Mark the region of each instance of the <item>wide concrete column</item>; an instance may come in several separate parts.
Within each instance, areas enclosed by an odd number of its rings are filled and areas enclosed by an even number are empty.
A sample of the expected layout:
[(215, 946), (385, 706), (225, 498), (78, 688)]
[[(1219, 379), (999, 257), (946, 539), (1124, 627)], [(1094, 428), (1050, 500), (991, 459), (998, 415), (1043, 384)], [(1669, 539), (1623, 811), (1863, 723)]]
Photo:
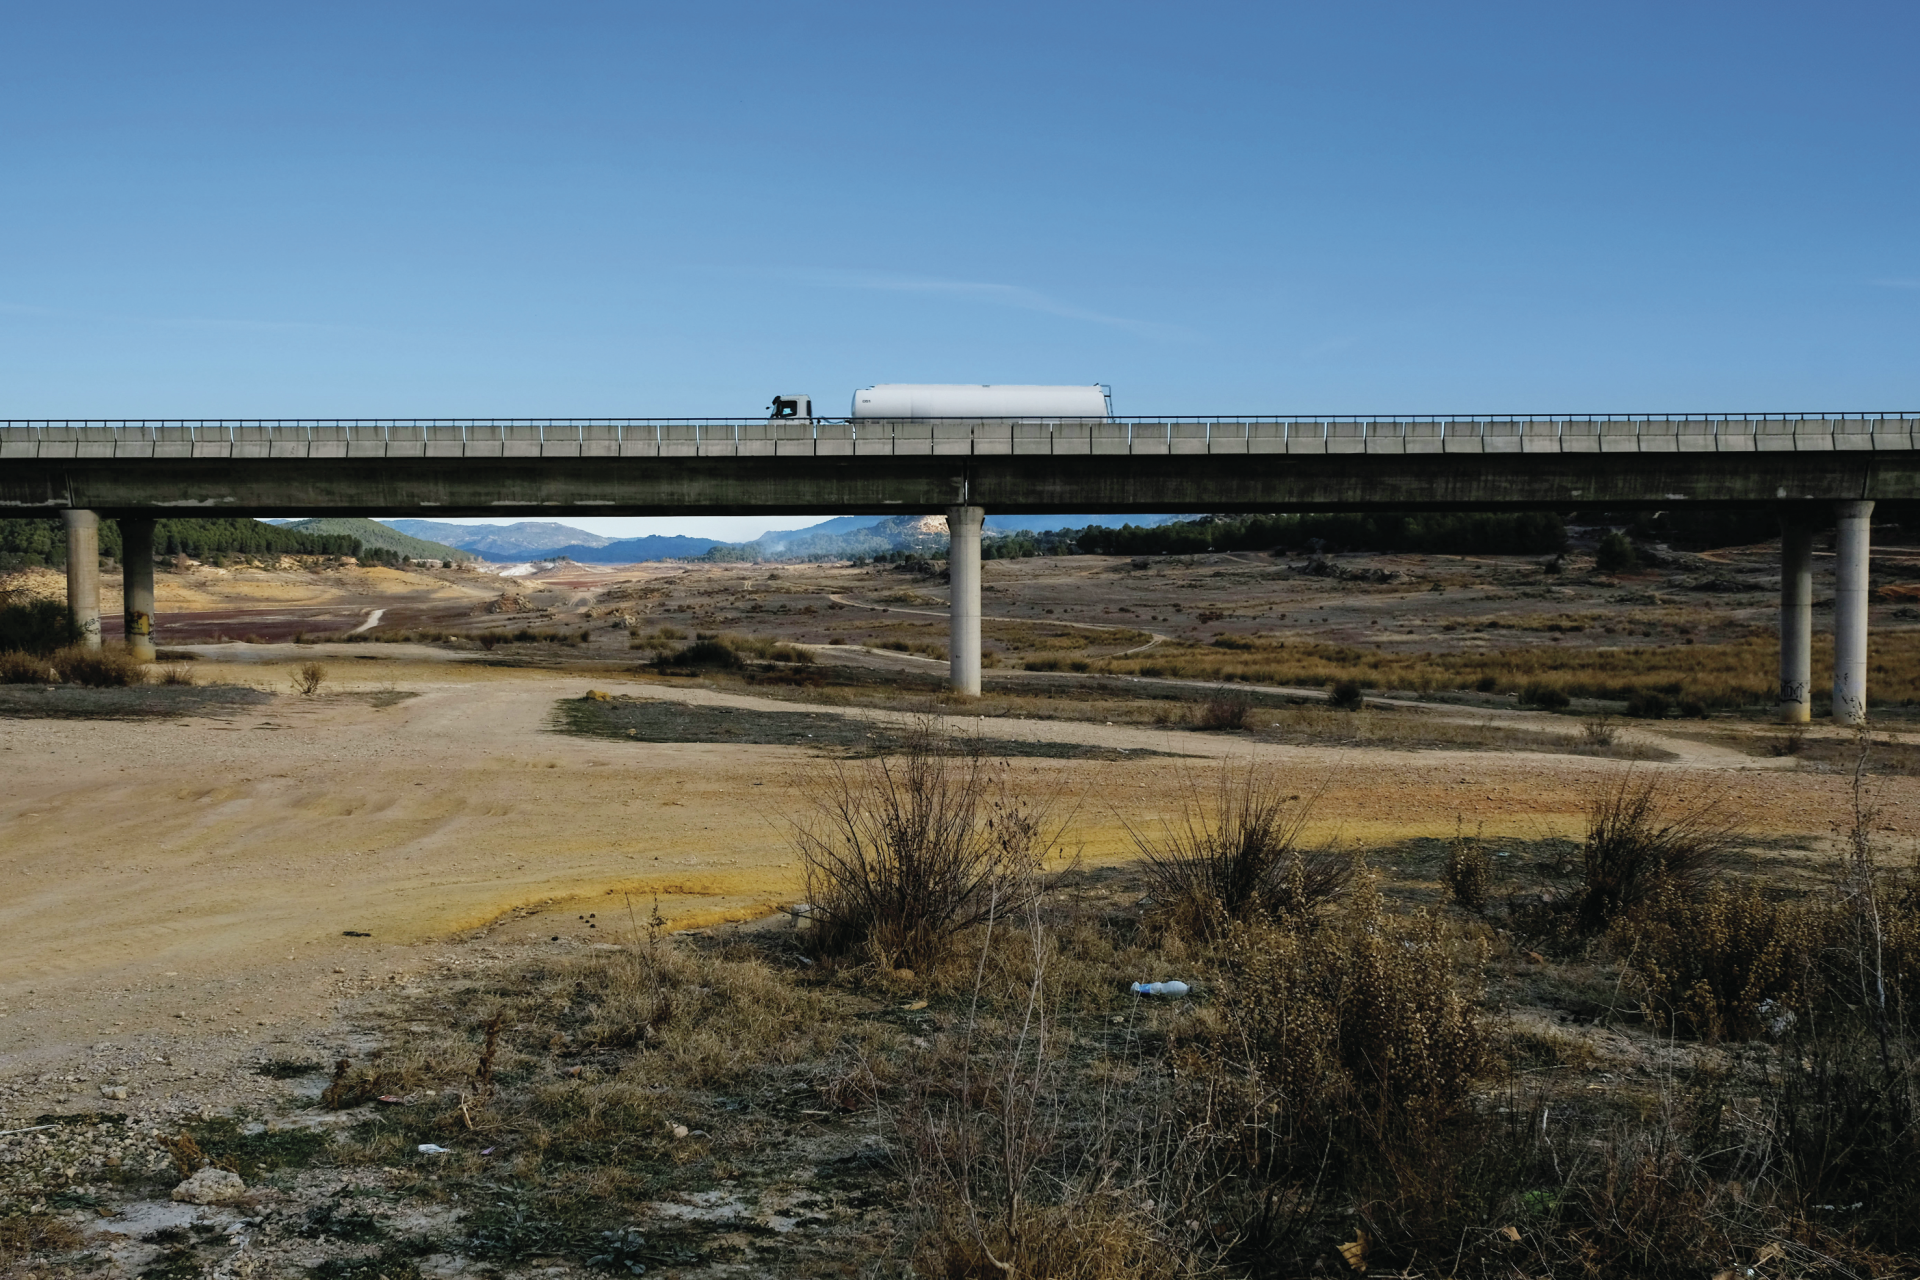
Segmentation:
[(81, 509), (67, 509), (62, 512), (67, 542), (67, 595), (69, 609), (80, 632), (79, 645), (96, 650), (102, 646), (99, 601), (99, 558), (98, 517), (94, 511)]
[(122, 538), (124, 635), (130, 655), (137, 661), (150, 662), (156, 658), (153, 620), (155, 601), (153, 548), (155, 521), (151, 519), (122, 519), (119, 523)]
[(950, 543), (949, 569), (950, 585), (950, 685), (956, 690), (973, 697), (981, 692), (981, 554), (981, 539), (984, 517), (983, 507), (962, 505), (947, 508)]
[(1849, 501), (1836, 505), (1836, 571), (1834, 605), (1834, 654), (1832, 716), (1841, 725), (1859, 725), (1866, 720), (1870, 536), (1869, 524), (1873, 501)]
[(1808, 723), (1811, 717), (1812, 555), (1813, 527), (1806, 519), (1789, 516), (1782, 519), (1782, 572), (1780, 601), (1779, 716), (1786, 723)]

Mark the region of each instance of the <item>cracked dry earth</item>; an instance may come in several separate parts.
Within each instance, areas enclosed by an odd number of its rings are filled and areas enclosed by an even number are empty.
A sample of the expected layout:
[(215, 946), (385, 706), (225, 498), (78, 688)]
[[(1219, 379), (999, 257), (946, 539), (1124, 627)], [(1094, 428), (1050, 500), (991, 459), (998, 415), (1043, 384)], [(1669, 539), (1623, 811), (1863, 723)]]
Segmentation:
[[(425, 1101), (367, 1102), (337, 1113), (314, 1104), (338, 1056), (359, 1060), (426, 1030), (456, 985), (621, 941), (626, 900), (657, 905), (672, 930), (757, 919), (797, 892), (782, 823), (796, 784), (821, 758), (799, 747), (603, 741), (554, 733), (553, 706), (590, 688), (773, 711), (791, 707), (753, 696), (608, 677), (383, 659), (353, 663), (327, 697), (289, 697), (196, 720), (0, 720), (0, 878), (0, 1214), (48, 1210), (73, 1231), (69, 1249), (12, 1261), (14, 1274), (323, 1276), (586, 1273), (580, 1254), (494, 1261), (463, 1241), (478, 1208), (436, 1194), (440, 1157), (408, 1150), (381, 1164), (341, 1163), (328, 1154)], [(1527, 840), (1575, 833), (1583, 793), (1618, 762), (1536, 752), (1331, 750), (1170, 729), (1024, 720), (994, 732), (1169, 754), (1133, 760), (1020, 760), (1023, 784), (1060, 793), (1075, 812), (1073, 844), (1090, 867), (1131, 858), (1123, 823), (1150, 823), (1174, 811), (1184, 777), (1211, 758), (1263, 759), (1320, 787), (1315, 836), (1375, 844), (1474, 828)], [(685, 1276), (827, 1274), (838, 1241), (887, 1230), (891, 1189), (877, 1120), (818, 1107), (799, 1093), (776, 1108), (779, 1134), (740, 1176), (662, 1193), (635, 1217), (653, 1274)], [(1677, 758), (1643, 766), (1721, 785), (1756, 833), (1812, 848), (1850, 815), (1847, 777), (1651, 730)], [(239, 1168), (249, 1192), (228, 1206), (174, 1202), (175, 1158), (162, 1144), (187, 1130)], [(1901, 850), (1920, 832), (1920, 788), (1907, 776), (1877, 779), (1880, 830)], [(201, 676), (286, 689), (281, 665), (205, 665)]]

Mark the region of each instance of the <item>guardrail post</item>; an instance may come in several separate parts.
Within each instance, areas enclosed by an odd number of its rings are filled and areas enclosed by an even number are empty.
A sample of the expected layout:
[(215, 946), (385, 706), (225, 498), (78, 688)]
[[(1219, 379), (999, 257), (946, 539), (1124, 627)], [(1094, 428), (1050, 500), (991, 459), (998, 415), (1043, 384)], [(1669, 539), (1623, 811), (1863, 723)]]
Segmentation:
[(1832, 716), (1838, 724), (1857, 726), (1866, 720), (1870, 536), (1869, 524), (1873, 501), (1850, 501), (1837, 503), (1834, 644)]

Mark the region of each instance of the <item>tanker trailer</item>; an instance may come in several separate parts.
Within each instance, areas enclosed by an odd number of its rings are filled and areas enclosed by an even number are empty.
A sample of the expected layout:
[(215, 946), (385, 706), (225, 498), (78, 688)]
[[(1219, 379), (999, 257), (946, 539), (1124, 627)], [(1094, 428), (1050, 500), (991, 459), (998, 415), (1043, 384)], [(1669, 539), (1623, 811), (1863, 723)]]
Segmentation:
[(1110, 389), (1103, 385), (1071, 385), (881, 384), (855, 390), (850, 417), (854, 419), (917, 419), (940, 418), (1101, 419), (1111, 416)]

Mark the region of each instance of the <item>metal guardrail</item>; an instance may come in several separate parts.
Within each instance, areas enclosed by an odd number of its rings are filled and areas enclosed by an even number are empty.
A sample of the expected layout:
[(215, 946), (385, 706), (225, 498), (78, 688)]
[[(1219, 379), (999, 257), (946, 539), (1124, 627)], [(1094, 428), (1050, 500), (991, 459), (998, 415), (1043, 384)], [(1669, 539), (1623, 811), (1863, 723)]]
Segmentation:
[(1212, 454), (1421, 454), (1812, 451), (1909, 451), (1920, 447), (1920, 412), (1770, 414), (1446, 416), (1204, 416), (1079, 419), (468, 419), (0, 420), (0, 464), (8, 459), (520, 457), (1151, 455)]

